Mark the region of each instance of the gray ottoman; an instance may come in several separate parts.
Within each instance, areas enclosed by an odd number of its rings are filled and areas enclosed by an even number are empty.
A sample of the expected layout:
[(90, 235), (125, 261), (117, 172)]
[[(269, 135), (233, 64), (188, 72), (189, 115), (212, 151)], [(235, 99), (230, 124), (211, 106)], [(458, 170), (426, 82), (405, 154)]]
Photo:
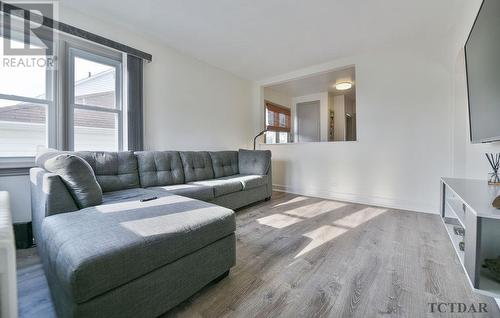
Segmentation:
[[(103, 204), (73, 212), (54, 215), (45, 219), (42, 225), (44, 240), (41, 254), (59, 315), (63, 317), (154, 317), (163, 313), (191, 295), (193, 290), (199, 289), (227, 271), (235, 264), (235, 220), (233, 211), (219, 206), (185, 197), (142, 189), (132, 189), (106, 193)], [(156, 200), (140, 203), (140, 198), (159, 196)]]

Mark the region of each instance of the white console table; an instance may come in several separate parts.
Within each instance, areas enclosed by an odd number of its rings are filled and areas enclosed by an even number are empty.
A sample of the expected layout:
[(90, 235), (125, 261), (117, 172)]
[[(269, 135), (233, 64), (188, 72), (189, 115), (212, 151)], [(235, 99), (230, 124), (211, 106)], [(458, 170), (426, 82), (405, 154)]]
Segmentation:
[[(464, 269), (467, 277), (473, 289), (477, 292), (496, 298), (500, 298), (500, 283), (494, 277), (488, 269), (483, 268), (484, 260), (500, 257), (500, 210), (493, 207), (492, 202), (500, 193), (500, 187), (488, 185), (487, 181), (466, 179), (441, 178), (441, 214), (443, 222), (452, 242), (453, 246)], [(455, 228), (462, 228), (465, 234), (462, 236), (455, 233)], [(460, 242), (465, 244), (460, 249)]]

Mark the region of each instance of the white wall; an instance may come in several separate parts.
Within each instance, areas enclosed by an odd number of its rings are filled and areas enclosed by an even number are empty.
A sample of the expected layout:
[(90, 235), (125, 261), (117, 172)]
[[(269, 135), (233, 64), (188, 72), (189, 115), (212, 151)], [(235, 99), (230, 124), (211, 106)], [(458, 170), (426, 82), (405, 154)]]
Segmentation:
[(486, 180), (491, 168), (485, 157), (485, 153), (500, 153), (500, 142), (484, 144), (472, 144), (470, 141), (470, 132), (468, 114), (468, 105), (466, 75), (465, 62), (465, 57), (463, 48), (476, 16), (483, 0), (471, 0), (464, 2), (464, 9), (458, 17), (459, 21), (454, 39), (454, 45), (452, 49), (453, 54), (452, 59), (454, 63), (453, 68), (453, 111), (452, 115), (453, 121), (452, 131), (453, 135), (452, 145), (453, 153), (453, 176), (458, 177)]
[[(144, 111), (145, 145), (146, 149), (168, 150), (211, 150), (234, 149), (251, 146), (255, 127), (256, 113), (252, 107), (253, 91), (254, 87), (251, 82), (182, 54), (161, 44), (157, 40), (144, 37), (135, 30), (129, 30), (117, 25), (111, 25), (100, 20), (91, 18), (86, 14), (74, 11), (61, 6), (58, 19), (69, 24), (131, 46), (153, 55), (153, 62), (145, 65), (144, 76)], [(13, 218), (16, 223), (30, 220), (28, 181), (27, 175), (15, 177), (0, 177), (0, 190), (7, 189), (13, 194)]]
[(280, 92), (278, 92), (269, 88), (264, 88), (264, 99), (273, 103), (290, 108), (292, 107), (292, 99), (291, 97)]
[[(455, 28), (448, 30), (448, 35), (440, 40), (416, 39), (356, 56), (309, 67), (261, 81), (255, 86), (272, 84), (353, 64), (356, 66), (356, 84), (357, 142), (296, 144), (282, 145), (260, 145), (264, 149), (270, 149), (273, 153), (273, 182), (278, 189), (316, 196), (426, 212), (439, 212), (439, 177), (444, 176), (466, 177), (486, 180), (490, 168), (484, 156), (484, 152), (500, 152), (500, 142), (489, 144), (470, 144), (469, 132), (465, 70), (463, 47), (482, 0), (465, 1), (463, 8), (455, 15), (456, 23)], [(254, 101), (259, 99), (259, 90), (255, 89)], [(254, 102), (257, 111), (262, 108), (258, 102)]]
[(148, 65), (146, 69), (145, 86), (145, 148), (151, 150), (217, 150), (236, 149), (249, 146), (254, 135), (253, 129), (251, 104), (252, 96), (252, 87), (250, 82), (236, 77), (228, 73), (170, 51), (166, 50), (153, 55), (157, 65)]
[(354, 57), (322, 64), (262, 81), (259, 85), (267, 85), (352, 64), (356, 65), (357, 142), (338, 142), (282, 145), (261, 145), (261, 149), (270, 149), (273, 153), (273, 182), (277, 188), (309, 195), (412, 210), (437, 213), (439, 204), (439, 177), (451, 174), (452, 149), (451, 144), (452, 83), (451, 68), (445, 54), (431, 45), (414, 43), (401, 43), (396, 47), (389, 47)]
[(254, 114), (251, 106), (253, 86), (251, 82), (192, 58), (161, 44), (158, 40), (145, 37), (131, 30), (125, 30), (120, 26), (110, 25), (104, 22), (62, 7), (59, 17), (62, 21), (131, 46), (153, 55), (153, 63), (145, 63), (144, 86), (145, 149), (168, 150), (234, 149), (250, 145), (253, 137), (253, 123), (250, 119)]

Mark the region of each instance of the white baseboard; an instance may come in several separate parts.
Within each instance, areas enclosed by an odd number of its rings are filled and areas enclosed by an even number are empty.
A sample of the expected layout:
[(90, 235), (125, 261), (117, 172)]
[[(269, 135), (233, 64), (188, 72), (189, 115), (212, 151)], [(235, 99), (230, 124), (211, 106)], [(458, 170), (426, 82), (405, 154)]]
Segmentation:
[(387, 208), (435, 214), (439, 214), (439, 207), (423, 203), (404, 200), (399, 200), (392, 198), (369, 196), (365, 196), (349, 193), (343, 193), (307, 188), (295, 188), (282, 185), (273, 184), (273, 190), (276, 191), (321, 198), (347, 202)]

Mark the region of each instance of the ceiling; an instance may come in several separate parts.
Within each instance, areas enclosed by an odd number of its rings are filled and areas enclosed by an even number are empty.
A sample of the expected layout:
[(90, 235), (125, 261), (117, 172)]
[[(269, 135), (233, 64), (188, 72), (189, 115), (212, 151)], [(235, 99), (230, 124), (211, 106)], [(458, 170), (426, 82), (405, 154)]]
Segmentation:
[[(355, 96), (355, 70), (353, 66), (342, 70), (338, 70), (303, 78), (265, 87), (265, 89), (270, 89), (283, 95), (290, 97), (296, 97), (325, 92), (327, 91), (332, 93), (335, 95), (350, 95)], [(353, 87), (348, 90), (340, 91), (336, 90), (334, 86), (337, 83), (346, 81), (353, 83)]]
[(464, 4), (465, 0), (353, 0), (347, 1), (333, 0), (139, 0), (61, 0), (62, 5), (136, 31), (160, 41), (181, 52), (247, 79), (260, 80), (316, 64), (327, 62), (337, 58), (362, 52), (397, 41), (420, 38), (443, 37), (454, 28), (454, 17)]

